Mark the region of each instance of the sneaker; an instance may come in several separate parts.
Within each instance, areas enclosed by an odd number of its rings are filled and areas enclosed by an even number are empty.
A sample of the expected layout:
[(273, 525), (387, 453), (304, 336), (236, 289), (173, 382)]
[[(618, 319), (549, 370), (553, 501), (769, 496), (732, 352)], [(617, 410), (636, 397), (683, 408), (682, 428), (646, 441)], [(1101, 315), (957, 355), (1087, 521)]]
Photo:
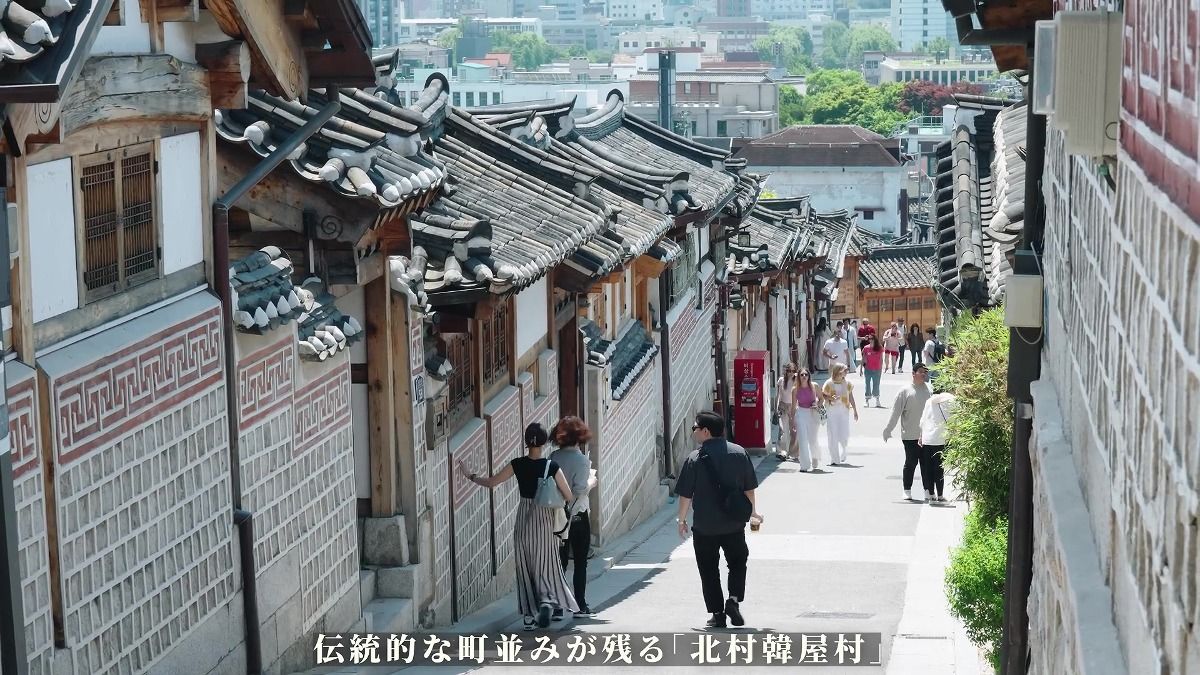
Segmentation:
[(552, 621), (556, 622), (564, 620), (565, 616), (562, 608), (555, 608), (552, 614)]
[(906, 489), (904, 490), (903, 491), (903, 497), (905, 500), (912, 501), (913, 497), (912, 496), (911, 490), (907, 489)]
[(537, 617), (537, 626), (541, 628), (546, 628), (550, 622), (552, 611), (551, 605), (547, 604), (541, 604)]
[(726, 600), (725, 609), (725, 614), (728, 618), (730, 623), (734, 626), (743, 626), (745, 623), (744, 618), (741, 613), (738, 601), (732, 598)]
[(925, 496), (925, 500), (927, 503), (936, 501), (935, 497), (932, 491), (926, 491)]
[(523, 631), (530, 632), (536, 630), (536, 622), (533, 616), (525, 616), (523, 619)]
[(708, 628), (727, 628), (726, 617), (724, 613), (719, 612), (711, 615), (711, 618), (704, 624)]
[(578, 611), (574, 612), (573, 616), (577, 618), (584, 618), (593, 616), (594, 612), (586, 605), (581, 605)]

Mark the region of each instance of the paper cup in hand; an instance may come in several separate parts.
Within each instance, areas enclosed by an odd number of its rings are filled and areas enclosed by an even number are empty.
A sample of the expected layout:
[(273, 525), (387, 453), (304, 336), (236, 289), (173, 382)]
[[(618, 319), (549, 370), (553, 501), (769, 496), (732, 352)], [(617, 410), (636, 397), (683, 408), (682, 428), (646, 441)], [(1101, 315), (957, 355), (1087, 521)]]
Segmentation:
[(752, 516), (750, 520), (750, 528), (752, 532), (757, 532), (760, 528), (762, 523), (762, 519), (756, 516)]

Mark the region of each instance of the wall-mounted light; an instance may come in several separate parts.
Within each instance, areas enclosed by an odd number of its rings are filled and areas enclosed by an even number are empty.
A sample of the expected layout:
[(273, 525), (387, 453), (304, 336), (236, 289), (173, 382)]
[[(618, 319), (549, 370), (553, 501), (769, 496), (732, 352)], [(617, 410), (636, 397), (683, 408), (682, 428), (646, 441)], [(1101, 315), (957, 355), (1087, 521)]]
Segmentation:
[(744, 231), (738, 233), (737, 241), (740, 247), (749, 247), (751, 244), (751, 238), (750, 233)]

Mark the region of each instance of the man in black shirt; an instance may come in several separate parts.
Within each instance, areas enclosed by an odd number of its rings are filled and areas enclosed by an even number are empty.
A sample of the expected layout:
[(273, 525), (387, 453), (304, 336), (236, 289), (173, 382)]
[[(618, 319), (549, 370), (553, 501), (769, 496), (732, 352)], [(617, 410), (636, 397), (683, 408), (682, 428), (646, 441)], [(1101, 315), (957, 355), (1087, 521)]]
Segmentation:
[[(675, 489), (679, 499), (678, 524), (680, 536), (686, 538), (688, 534), (687, 515), (690, 508), (694, 511), (692, 531), (694, 548), (707, 610), (712, 616), (705, 625), (711, 628), (725, 628), (727, 618), (735, 626), (745, 625), (739, 604), (744, 599), (748, 552), (745, 534), (745, 522), (727, 513), (719, 485), (743, 491), (750, 502), (753, 512), (752, 519), (762, 520), (755, 508), (755, 490), (758, 484), (753, 465), (744, 449), (724, 439), (725, 424), (721, 416), (707, 411), (698, 414), (692, 427), (693, 437), (701, 446), (684, 460)], [(724, 599), (719, 571), (720, 553), (723, 549), (728, 569), (728, 600)], [(709, 467), (715, 467), (720, 476), (709, 475)]]

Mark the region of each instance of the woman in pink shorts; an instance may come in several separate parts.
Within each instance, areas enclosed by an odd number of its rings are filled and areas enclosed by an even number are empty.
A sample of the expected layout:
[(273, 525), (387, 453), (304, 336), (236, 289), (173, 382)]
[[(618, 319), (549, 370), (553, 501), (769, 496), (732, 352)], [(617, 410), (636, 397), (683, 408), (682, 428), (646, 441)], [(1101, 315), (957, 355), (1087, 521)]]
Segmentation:
[(890, 326), (885, 332), (883, 336), (883, 344), (885, 355), (884, 370), (890, 370), (891, 374), (895, 374), (899, 356), (899, 347), (900, 343), (903, 338), (896, 323), (892, 322)]

